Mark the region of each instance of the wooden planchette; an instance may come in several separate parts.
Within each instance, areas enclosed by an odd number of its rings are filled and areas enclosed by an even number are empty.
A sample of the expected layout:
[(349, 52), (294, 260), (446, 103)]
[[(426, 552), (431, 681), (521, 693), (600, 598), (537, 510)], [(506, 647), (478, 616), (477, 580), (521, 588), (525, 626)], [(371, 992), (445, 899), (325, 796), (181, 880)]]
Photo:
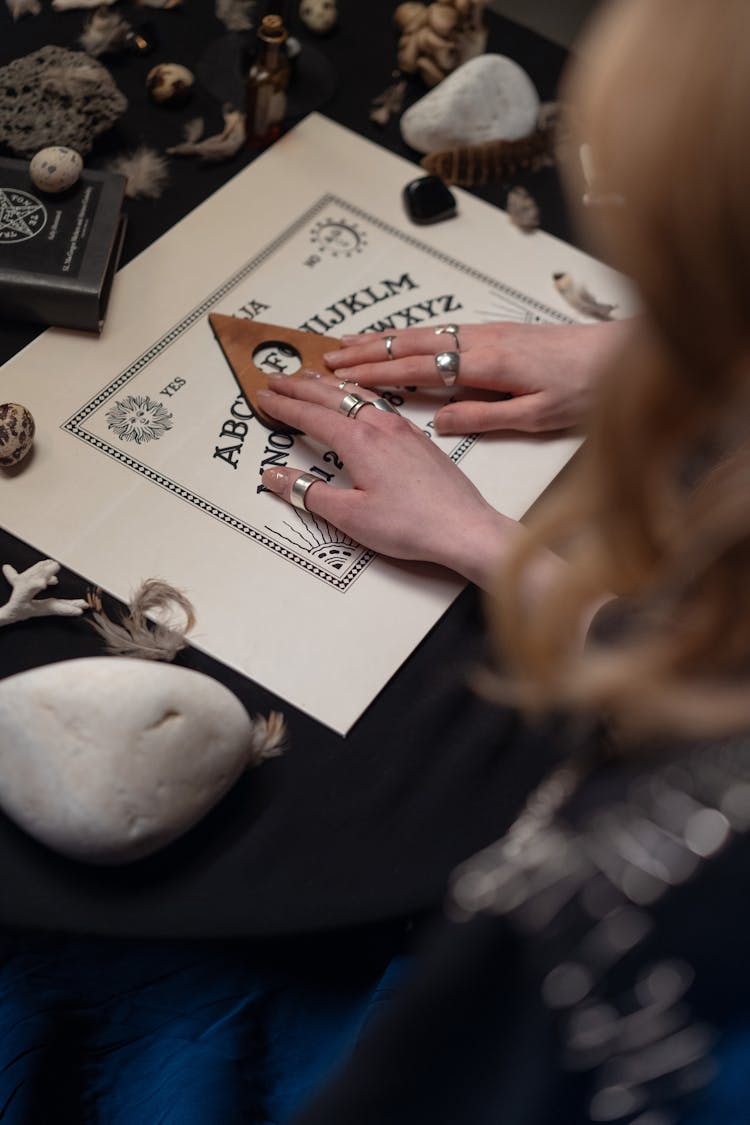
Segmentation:
[(245, 398), (261, 423), (271, 429), (286, 430), (290, 428), (275, 420), (261, 409), (257, 401), (257, 392), (268, 387), (267, 375), (280, 370), (292, 375), (308, 367), (327, 374), (333, 373), (323, 359), (323, 353), (341, 347), (338, 339), (309, 332), (243, 318), (211, 313), (208, 319), (217, 340)]

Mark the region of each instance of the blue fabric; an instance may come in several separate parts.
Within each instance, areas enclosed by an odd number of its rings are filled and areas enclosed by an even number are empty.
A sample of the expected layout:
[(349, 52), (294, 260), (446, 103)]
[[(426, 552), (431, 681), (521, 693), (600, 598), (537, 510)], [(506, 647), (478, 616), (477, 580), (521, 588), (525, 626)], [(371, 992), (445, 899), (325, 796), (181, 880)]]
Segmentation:
[(308, 962), (303, 969), (260, 963), (256, 955), (237, 947), (112, 943), (63, 938), (42, 948), (11, 950), (0, 965), (0, 1120), (5, 1125), (37, 1125), (47, 1121), (102, 1125), (240, 1125), (283, 1125), (348, 1056), (371, 1014), (381, 1008), (408, 969), (408, 957), (367, 966), (345, 965), (340, 972)]
[(716, 1074), (700, 1098), (697, 1108), (685, 1121), (683, 1125), (747, 1125), (750, 1120), (750, 1024), (744, 1023), (725, 1031), (713, 1052), (713, 1059), (716, 1066)]

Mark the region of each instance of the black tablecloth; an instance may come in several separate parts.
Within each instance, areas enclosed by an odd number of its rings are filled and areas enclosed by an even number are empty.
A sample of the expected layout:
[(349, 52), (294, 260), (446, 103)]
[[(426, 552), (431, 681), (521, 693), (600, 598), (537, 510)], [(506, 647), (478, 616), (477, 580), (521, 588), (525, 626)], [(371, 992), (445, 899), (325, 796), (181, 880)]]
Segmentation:
[[(471, 587), (463, 593), (344, 739), (255, 684), (191, 647), (177, 661), (215, 677), (234, 691), (251, 713), (283, 710), (290, 728), (288, 753), (246, 776), (200, 825), (157, 856), (123, 868), (98, 869), (63, 859), (32, 840), (0, 814), (0, 926), (109, 935), (207, 937), (291, 934), (405, 917), (437, 905), (450, 867), (503, 832), (528, 791), (561, 751), (550, 731), (526, 729), (516, 715), (479, 700), (472, 686), (473, 673), (484, 658), (480, 597)], [(390, 16), (396, 4), (339, 0), (340, 28), (327, 38), (313, 38), (296, 19), (297, 4), (281, 5), (307, 56), (289, 105), (297, 116), (313, 108), (411, 160), (419, 157), (400, 140), (397, 118), (383, 129), (368, 120), (369, 102), (391, 82), (397, 43)], [(158, 109), (149, 102), (144, 81), (148, 68), (161, 61), (182, 61), (213, 84), (211, 60), (240, 48), (213, 13), (211, 0), (186, 0), (182, 8), (164, 11), (117, 5), (131, 21), (147, 18), (156, 29), (160, 44), (151, 56), (106, 59), (118, 84), (129, 100), (129, 111), (96, 144), (86, 164), (102, 168), (114, 155), (145, 142), (160, 151), (180, 138), (183, 122), (203, 113), (209, 133), (221, 129), (220, 92), (199, 84), (190, 106), (177, 110)], [(130, 200), (124, 262), (131, 259), (249, 162), (254, 154), (244, 151), (228, 163), (213, 165), (172, 161), (170, 185), (159, 200)], [(100, 653), (99, 642), (84, 620), (44, 619), (0, 630), (0, 673), (4, 676), (44, 663)], [(544, 101), (553, 98), (565, 55), (559, 48), (509, 22), (491, 17), (488, 49), (511, 56), (527, 69)], [(48, 43), (74, 48), (86, 14), (51, 11), (13, 23), (3, 4), (0, 14), (0, 66)], [(553, 169), (513, 181), (527, 183), (541, 205), (543, 228), (565, 239), (570, 233)], [(38, 333), (33, 327), (0, 322), (0, 361), (6, 361)], [(1, 532), (0, 559), (22, 569), (41, 557), (33, 548)], [(88, 577), (61, 572), (61, 596), (82, 596)], [(476, 193), (501, 205), (510, 184), (498, 183)], [(307, 659), (286, 636), (290, 659)], [(346, 690), (346, 668), (329, 669)], [(410, 101), (425, 91), (415, 80), (408, 91)], [(256, 5), (257, 21), (266, 6)]]

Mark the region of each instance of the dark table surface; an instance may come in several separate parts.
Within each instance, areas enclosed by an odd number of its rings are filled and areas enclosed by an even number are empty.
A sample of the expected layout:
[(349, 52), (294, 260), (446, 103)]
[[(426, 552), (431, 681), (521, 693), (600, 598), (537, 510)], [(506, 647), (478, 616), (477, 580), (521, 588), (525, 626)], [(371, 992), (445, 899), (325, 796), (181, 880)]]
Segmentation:
[[(478, 698), (471, 679), (485, 656), (480, 596), (468, 587), (344, 739), (254, 683), (190, 647), (176, 661), (219, 679), (237, 695), (251, 713), (283, 710), (289, 727), (288, 753), (245, 776), (203, 822), (161, 853), (126, 867), (101, 869), (66, 860), (33, 841), (0, 813), (0, 926), (137, 937), (209, 937), (290, 935), (391, 920), (428, 910), (440, 902), (446, 876), (454, 864), (502, 834), (527, 793), (561, 751), (546, 729), (527, 729), (517, 716)], [(101, 168), (114, 156), (145, 143), (160, 151), (180, 137), (183, 122), (203, 114), (209, 134), (221, 130), (222, 77), (216, 59), (238, 57), (243, 45), (214, 16), (212, 0), (185, 0), (183, 7), (165, 12), (122, 3), (117, 8), (132, 22), (149, 21), (159, 40), (152, 55), (103, 59), (130, 103), (125, 115), (95, 145), (85, 163)], [(370, 101), (392, 81), (396, 50), (391, 1), (339, 0), (340, 23), (333, 35), (315, 38), (296, 20), (297, 3), (278, 4), (302, 46), (302, 65), (289, 99), (293, 118), (315, 108), (374, 142), (412, 160), (420, 157), (401, 140), (396, 116), (384, 129), (368, 120)], [(130, 260), (254, 158), (246, 150), (221, 165), (172, 160), (170, 184), (161, 198), (130, 200), (123, 262)], [(85, 621), (48, 618), (0, 629), (0, 675), (7, 676), (45, 663), (101, 653), (99, 642)], [(511, 56), (527, 70), (543, 100), (554, 99), (565, 55), (560, 48), (508, 21), (489, 15), (489, 50)], [(87, 13), (50, 11), (14, 22), (0, 4), (0, 67), (51, 42), (74, 49)], [(540, 204), (543, 228), (561, 238), (572, 238), (554, 168), (476, 190), (482, 198), (501, 206), (512, 184), (525, 183)], [(202, 76), (190, 105), (176, 111), (152, 106), (144, 87), (147, 70), (161, 60), (182, 62)], [(0, 362), (4, 362), (38, 335), (39, 328), (0, 320)], [(23, 569), (43, 556), (4, 530), (0, 532), (0, 561)], [(61, 571), (60, 596), (83, 596), (89, 577)], [(407, 104), (426, 91), (417, 80), (410, 81)], [(257, 4), (256, 21), (270, 7)]]

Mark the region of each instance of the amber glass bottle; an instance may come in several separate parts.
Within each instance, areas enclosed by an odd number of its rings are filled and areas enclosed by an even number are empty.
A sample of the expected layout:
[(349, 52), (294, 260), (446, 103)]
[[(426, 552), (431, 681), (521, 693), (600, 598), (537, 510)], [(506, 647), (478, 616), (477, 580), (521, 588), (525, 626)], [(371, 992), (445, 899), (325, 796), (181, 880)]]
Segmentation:
[(281, 133), (286, 106), (290, 69), (286, 46), (287, 32), (279, 15), (266, 15), (262, 20), (257, 33), (257, 54), (247, 77), (246, 120), (247, 142), (251, 148), (263, 148), (276, 139)]

